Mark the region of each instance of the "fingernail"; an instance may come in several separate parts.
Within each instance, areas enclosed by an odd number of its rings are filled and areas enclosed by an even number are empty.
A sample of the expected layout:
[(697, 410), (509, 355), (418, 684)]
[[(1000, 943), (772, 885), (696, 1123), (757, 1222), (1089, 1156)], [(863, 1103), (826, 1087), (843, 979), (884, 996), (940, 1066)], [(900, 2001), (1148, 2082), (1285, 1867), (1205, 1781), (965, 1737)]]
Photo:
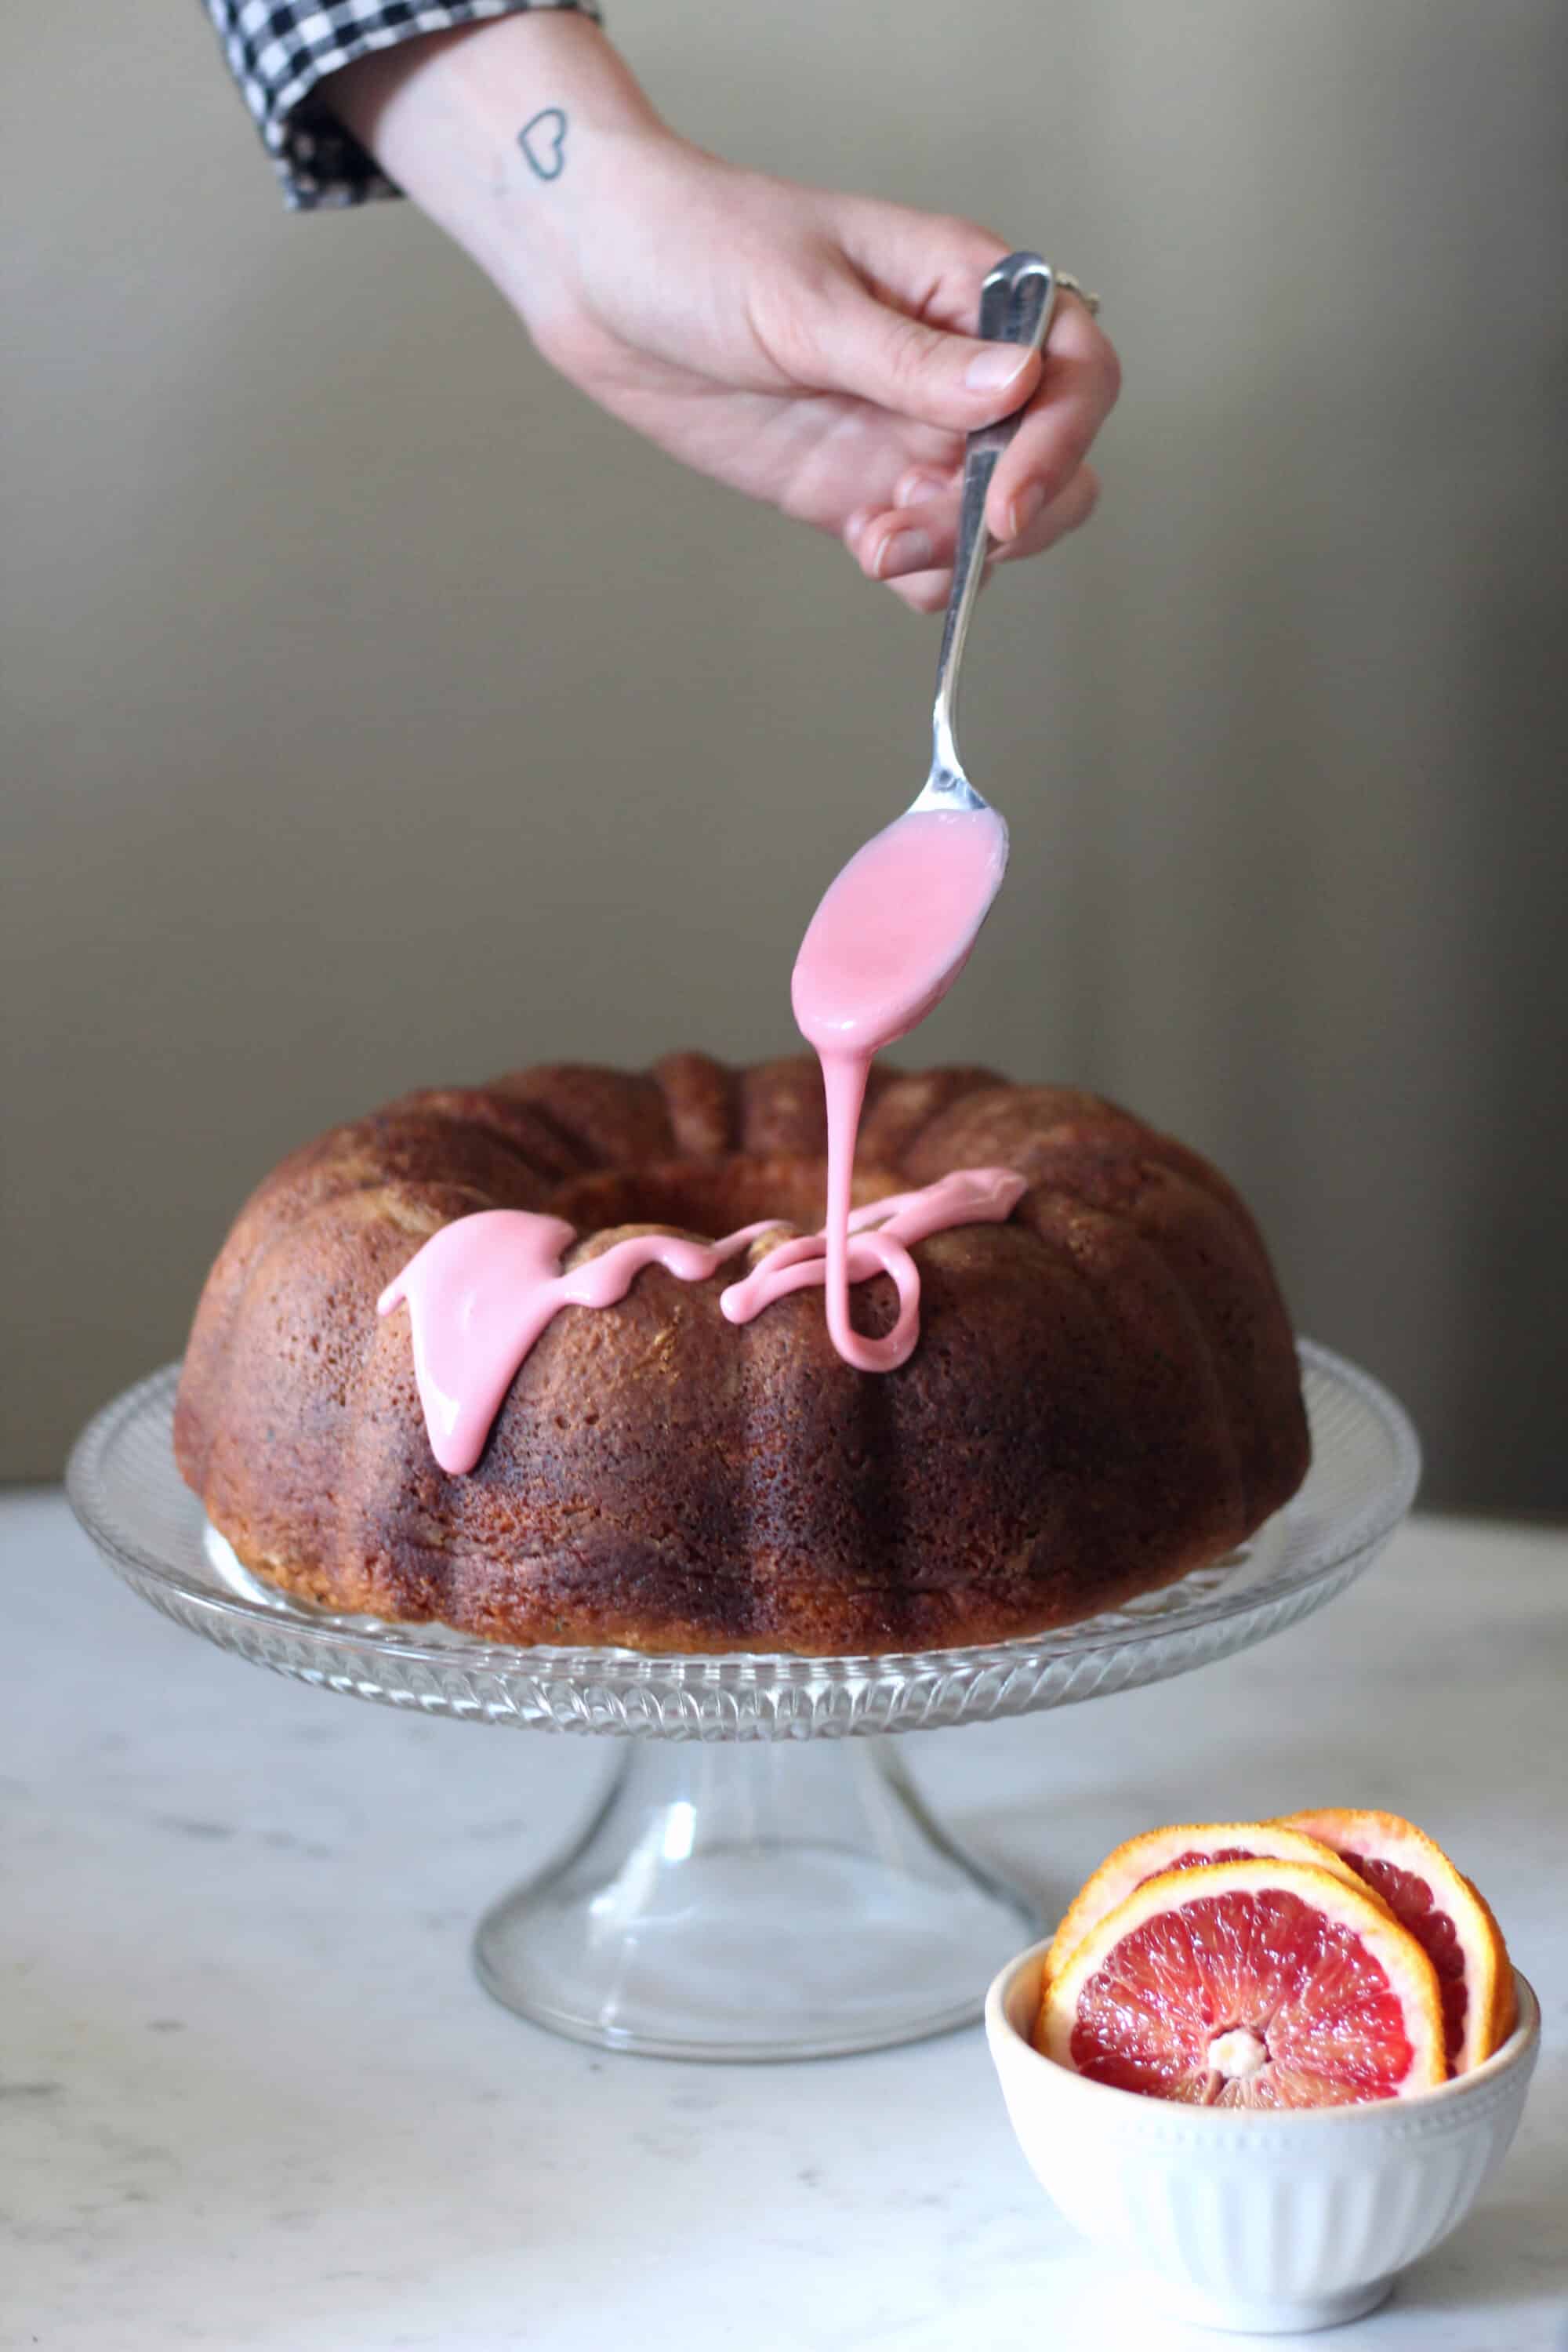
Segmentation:
[(894, 533), (883, 545), (876, 563), (877, 577), (883, 579), (929, 568), (934, 561), (934, 551), (931, 537), (923, 530), (904, 530)]
[(1032, 354), (1011, 346), (994, 344), (980, 352), (968, 366), (965, 381), (968, 388), (977, 391), (1000, 392), (1016, 379), (1028, 366)]
[(1037, 482), (1026, 485), (1015, 498), (1008, 510), (1008, 538), (1016, 540), (1037, 519), (1046, 504), (1045, 485)]
[(868, 508), (853, 510), (847, 520), (843, 529), (843, 538), (846, 545), (852, 552), (856, 550), (859, 537), (871, 519), (875, 510)]
[(942, 495), (949, 486), (945, 478), (934, 473), (910, 473), (900, 481), (895, 492), (894, 503), (899, 509), (919, 504)]

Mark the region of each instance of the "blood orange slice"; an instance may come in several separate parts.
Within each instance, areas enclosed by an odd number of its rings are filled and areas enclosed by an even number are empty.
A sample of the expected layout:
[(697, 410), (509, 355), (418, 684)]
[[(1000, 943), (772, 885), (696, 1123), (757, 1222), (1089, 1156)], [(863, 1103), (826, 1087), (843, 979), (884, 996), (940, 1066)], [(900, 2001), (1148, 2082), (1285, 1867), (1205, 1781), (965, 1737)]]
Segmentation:
[(1517, 2017), (1513, 1974), (1499, 1924), (1479, 1892), (1430, 1838), (1402, 1818), (1376, 1811), (1332, 1808), (1291, 1814), (1286, 1825), (1328, 1844), (1355, 1869), (1420, 1944), (1436, 1969), (1443, 2000), (1446, 2050), (1450, 2070), (1457, 2076), (1482, 2063), (1511, 2033)]
[(1441, 2006), (1436, 1972), (1419, 1945), (1369, 1891), (1313, 1864), (1260, 1858), (1164, 1874), (1138, 1888), (1091, 1931), (1045, 1990), (1036, 2042), (1048, 2058), (1100, 2083), (1170, 2101), (1247, 2109), (1320, 2107), (1406, 2097), (1439, 2084), (1446, 2077)]
[(1171, 1825), (1145, 1832), (1119, 1845), (1080, 1889), (1057, 1931), (1045, 1964), (1047, 1978), (1055, 1977), (1092, 1927), (1149, 1879), (1169, 1872), (1237, 1860), (1269, 1857), (1314, 1864), (1353, 1883), (1358, 1874), (1328, 1843), (1282, 1822), (1233, 1822)]

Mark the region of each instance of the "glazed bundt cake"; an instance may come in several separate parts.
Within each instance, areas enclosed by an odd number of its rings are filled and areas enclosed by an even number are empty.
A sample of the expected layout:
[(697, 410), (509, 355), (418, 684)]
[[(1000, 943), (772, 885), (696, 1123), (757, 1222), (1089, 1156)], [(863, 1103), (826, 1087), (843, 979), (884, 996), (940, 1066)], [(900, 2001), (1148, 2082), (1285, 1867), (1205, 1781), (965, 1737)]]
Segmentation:
[[(567, 1268), (648, 1229), (713, 1237), (765, 1218), (750, 1261), (822, 1220), (825, 1141), (821, 1076), (806, 1056), (737, 1070), (689, 1052), (640, 1075), (565, 1065), (531, 1069), (479, 1087), (421, 1091), (331, 1131), (287, 1158), (244, 1207), (205, 1286), (185, 1359), (174, 1424), (179, 1468), (243, 1563), (275, 1585), (336, 1610), (445, 1623), (506, 1643), (617, 1643), (649, 1650), (878, 1653), (984, 1641), (1057, 1627), (1173, 1580), (1234, 1548), (1292, 1495), (1310, 1453), (1293, 1338), (1261, 1239), (1235, 1191), (1197, 1154), (1089, 1093), (1007, 1084), (984, 1069), (873, 1070), (858, 1152), (857, 1201), (869, 1202), (982, 1164), (1016, 1171), (1027, 1186), (1006, 1222), (960, 1226), (918, 1244), (922, 1336), (907, 1364), (883, 1376), (855, 1371), (834, 1352), (814, 1290), (782, 1297), (738, 1328), (720, 1310), (726, 1277), (684, 1282), (650, 1265), (614, 1307), (557, 1312), (517, 1371), (471, 1472), (441, 1470), (421, 1410), (405, 1310), (377, 1315), (377, 1299), (434, 1233), (479, 1210), (548, 1212), (574, 1229)], [(878, 1276), (857, 1291), (857, 1327), (875, 1336), (893, 1323), (893, 1284)]]

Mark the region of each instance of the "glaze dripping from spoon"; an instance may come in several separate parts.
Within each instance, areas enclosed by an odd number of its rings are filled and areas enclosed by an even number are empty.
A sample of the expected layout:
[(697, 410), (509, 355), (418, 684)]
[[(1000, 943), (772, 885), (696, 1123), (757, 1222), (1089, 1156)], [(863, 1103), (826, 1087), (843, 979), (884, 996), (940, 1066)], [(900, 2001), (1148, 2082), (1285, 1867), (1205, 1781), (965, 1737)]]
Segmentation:
[[(827, 1121), (827, 1182), (825, 1291), (829, 1333), (839, 1354), (862, 1371), (891, 1369), (888, 1340), (873, 1341), (854, 1331), (848, 1304), (849, 1218), (856, 1137), (874, 1054), (910, 1033), (946, 994), (963, 968), (1005, 872), (1008, 846), (1006, 824), (970, 782), (957, 751), (955, 726), (959, 668), (990, 545), (984, 515), (993, 473), (1020, 419), (1016, 414), (970, 436), (964, 452), (958, 540), (937, 670), (931, 773), (910, 810), (864, 845), (830, 886), (809, 926), (793, 972), (792, 1001), (797, 1024), (822, 1061)], [(1043, 348), (1057, 299), (1056, 274), (1037, 254), (1015, 253), (995, 267), (983, 283), (979, 335), (1036, 351)]]
[(797, 1024), (822, 1064), (827, 1118), (825, 1294), (829, 1334), (839, 1355), (862, 1371), (889, 1370), (903, 1357), (889, 1354), (895, 1333), (873, 1341), (853, 1329), (848, 1304), (850, 1210), (856, 1138), (871, 1063), (877, 1052), (910, 1032), (948, 992), (963, 969), (1005, 874), (1007, 828), (997, 813), (983, 805), (974, 809), (910, 810), (864, 845), (830, 886), (808, 928), (793, 972), (792, 1001)]

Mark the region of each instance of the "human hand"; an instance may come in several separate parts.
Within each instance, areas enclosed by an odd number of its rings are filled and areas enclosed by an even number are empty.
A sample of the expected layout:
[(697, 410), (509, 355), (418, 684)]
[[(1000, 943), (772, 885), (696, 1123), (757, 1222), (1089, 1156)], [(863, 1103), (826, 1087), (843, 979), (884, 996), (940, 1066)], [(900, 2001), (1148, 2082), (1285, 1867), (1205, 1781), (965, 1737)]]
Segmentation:
[(963, 436), (1026, 404), (1025, 417), (993, 478), (986, 516), (1001, 561), (1039, 553), (1089, 517), (1099, 488), (1086, 456), (1118, 393), (1115, 352), (1082, 303), (1064, 295), (1042, 360), (972, 336), (982, 278), (1008, 248), (1003, 239), (968, 223), (750, 173), (702, 152), (664, 126), (604, 37), (579, 16), (535, 14), (505, 18), (378, 54), (336, 76), (329, 88), (339, 110), (402, 185), (473, 253), (519, 310), (545, 357), (590, 397), (684, 462), (842, 539), (863, 570), (920, 611), (940, 610), (948, 594)]

